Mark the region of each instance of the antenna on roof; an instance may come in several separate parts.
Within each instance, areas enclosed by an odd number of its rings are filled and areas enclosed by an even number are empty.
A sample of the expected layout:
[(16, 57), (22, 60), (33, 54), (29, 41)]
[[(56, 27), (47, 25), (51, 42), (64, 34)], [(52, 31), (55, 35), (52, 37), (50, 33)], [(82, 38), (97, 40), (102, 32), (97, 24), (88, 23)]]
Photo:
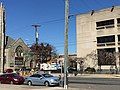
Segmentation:
[(111, 11), (111, 13), (114, 9), (114, 6), (112, 6)]
[(91, 17), (94, 13), (94, 10), (92, 10), (91, 15)]

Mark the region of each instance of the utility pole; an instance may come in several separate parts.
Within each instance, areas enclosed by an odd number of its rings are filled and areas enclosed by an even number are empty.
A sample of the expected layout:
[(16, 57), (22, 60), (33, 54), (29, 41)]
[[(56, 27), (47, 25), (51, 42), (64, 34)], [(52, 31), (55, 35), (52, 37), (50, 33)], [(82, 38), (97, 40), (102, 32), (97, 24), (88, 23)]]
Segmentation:
[[(38, 27), (39, 27), (41, 26), (37, 24), (33, 24), (35, 25), (31, 25), (35, 28), (35, 34), (36, 42), (35, 45), (36, 49), (36, 53), (37, 51), (38, 42), (39, 38), (38, 40), (39, 36), (38, 31)], [(35, 65), (38, 65), (34, 67), (37, 67), (37, 69), (40, 69), (40, 62), (38, 60), (38, 53), (37, 53), (36, 54), (36, 59), (35, 63), (36, 61)]]
[(0, 21), (1, 27), (1, 72), (4, 73), (4, 69), (5, 61), (5, 10), (2, 3), (1, 4), (1, 23)]
[(38, 45), (38, 39), (39, 41), (38, 37), (39, 37), (38, 31), (38, 27), (39, 27), (41, 26), (37, 24), (33, 24), (35, 25), (31, 25), (35, 28), (35, 35), (36, 41), (36, 45)]
[(68, 24), (69, 20), (68, 22), (69, 18), (69, 0), (65, 0), (65, 28), (64, 39), (65, 37), (64, 46), (64, 89), (67, 89), (68, 87), (68, 76), (67, 78), (68, 72), (67, 73), (68, 69), (67, 71), (68, 67), (67, 65), (68, 59)]

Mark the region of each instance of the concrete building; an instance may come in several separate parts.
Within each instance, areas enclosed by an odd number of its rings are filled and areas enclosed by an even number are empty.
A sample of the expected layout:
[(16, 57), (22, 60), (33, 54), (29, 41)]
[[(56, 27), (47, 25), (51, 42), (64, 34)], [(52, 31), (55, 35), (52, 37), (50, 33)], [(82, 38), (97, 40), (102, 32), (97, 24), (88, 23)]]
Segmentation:
[[(68, 67), (75, 67), (76, 69), (77, 64), (76, 66), (77, 62), (77, 55), (75, 54), (70, 54), (68, 55), (68, 59), (67, 63)], [(64, 55), (62, 54), (58, 56), (60, 57), (58, 59), (57, 57), (57, 62), (62, 65), (64, 66)]]
[[(120, 61), (118, 56), (117, 58), (117, 53), (119, 53), (120, 51), (120, 17), (120, 6), (114, 6), (109, 8), (96, 11), (92, 10), (91, 12), (85, 14), (81, 14), (76, 16), (76, 28), (77, 46), (77, 57), (80, 58), (84, 58), (94, 54), (94, 56), (95, 58), (95, 54), (99, 56), (100, 56), (100, 51), (103, 51), (111, 53), (116, 53), (114, 64), (111, 60), (112, 59), (108, 59), (109, 63), (105, 61), (105, 55), (103, 56), (104, 58), (100, 57), (96, 57), (93, 61), (93, 58), (85, 59), (83, 59), (85, 63), (85, 64), (84, 68), (89, 67), (93, 67), (97, 69), (101, 68), (102, 69), (110, 69), (111, 67), (114, 68), (120, 69)], [(78, 65), (78, 70), (79, 68), (79, 63)], [(104, 61), (102, 64), (101, 61)], [(101, 55), (103, 55), (102, 53)]]

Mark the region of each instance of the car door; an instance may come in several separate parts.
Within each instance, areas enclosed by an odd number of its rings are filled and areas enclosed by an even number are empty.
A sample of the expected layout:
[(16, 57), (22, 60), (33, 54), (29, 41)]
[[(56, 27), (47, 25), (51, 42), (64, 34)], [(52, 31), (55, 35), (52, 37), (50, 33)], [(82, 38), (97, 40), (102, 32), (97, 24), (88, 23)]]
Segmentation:
[(42, 75), (38, 75), (38, 84), (40, 85), (44, 85), (44, 81), (45, 81), (44, 77)]
[(35, 74), (31, 76), (30, 77), (31, 82), (32, 80), (32, 84), (36, 85), (40, 85), (40, 78), (39, 74)]
[(9, 74), (8, 76), (8, 74), (4, 74), (3, 81), (4, 84), (10, 84)]
[(5, 84), (6, 81), (5, 80), (6, 75), (4, 74), (0, 76), (0, 82), (4, 84)]
[(9, 84), (11, 84), (11, 80), (13, 83), (13, 74), (7, 74), (5, 78), (6, 79), (6, 83)]
[(5, 84), (9, 84), (10, 80), (9, 82), (9, 75), (6, 74), (4, 79), (5, 83)]

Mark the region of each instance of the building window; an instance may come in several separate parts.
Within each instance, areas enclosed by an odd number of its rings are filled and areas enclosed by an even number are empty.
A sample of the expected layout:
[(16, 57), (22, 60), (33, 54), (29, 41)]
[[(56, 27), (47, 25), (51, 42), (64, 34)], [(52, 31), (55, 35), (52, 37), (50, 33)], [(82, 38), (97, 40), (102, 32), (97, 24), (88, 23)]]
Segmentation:
[(118, 35), (118, 45), (120, 45), (120, 35)]
[(109, 48), (107, 49), (99, 49), (97, 50), (98, 56), (98, 64), (99, 66), (104, 65), (115, 65), (116, 63), (116, 58), (114, 52), (115, 52), (115, 48)]
[(117, 18), (117, 26), (120, 27), (120, 18)]
[(17, 47), (15, 53), (16, 51), (16, 56), (19, 57), (23, 56), (22, 53), (23, 55), (23, 50), (22, 46), (19, 46)]
[(118, 40), (120, 43), (120, 35), (118, 35)]
[(120, 18), (117, 18), (117, 24), (120, 24)]
[(111, 42), (115, 42), (115, 36), (113, 35), (111, 36), (107, 36), (101, 37), (97, 37), (97, 43), (106, 43)]
[(112, 20), (109, 20), (97, 22), (96, 23), (97, 29), (96, 27), (97, 31), (99, 29), (112, 28), (114, 27), (114, 19), (110, 19)]

